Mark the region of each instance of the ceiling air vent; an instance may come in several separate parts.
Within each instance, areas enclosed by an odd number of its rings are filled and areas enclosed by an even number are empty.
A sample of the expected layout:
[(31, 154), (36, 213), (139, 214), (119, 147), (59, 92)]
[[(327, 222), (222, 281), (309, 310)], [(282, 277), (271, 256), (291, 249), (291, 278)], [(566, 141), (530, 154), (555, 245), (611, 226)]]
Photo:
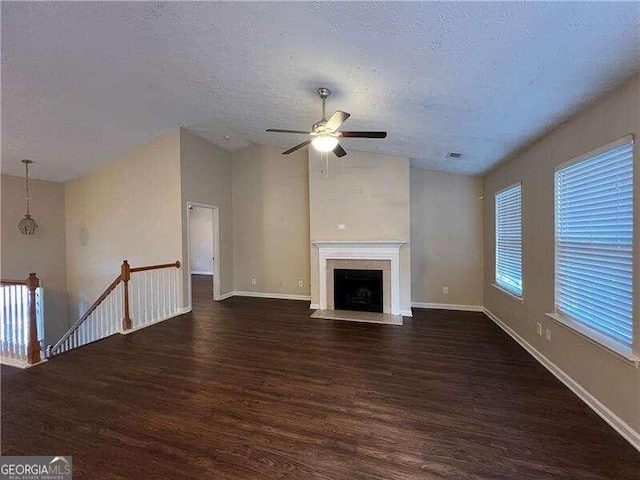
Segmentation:
[(461, 153), (453, 152), (449, 152), (446, 158), (459, 159), (462, 155)]

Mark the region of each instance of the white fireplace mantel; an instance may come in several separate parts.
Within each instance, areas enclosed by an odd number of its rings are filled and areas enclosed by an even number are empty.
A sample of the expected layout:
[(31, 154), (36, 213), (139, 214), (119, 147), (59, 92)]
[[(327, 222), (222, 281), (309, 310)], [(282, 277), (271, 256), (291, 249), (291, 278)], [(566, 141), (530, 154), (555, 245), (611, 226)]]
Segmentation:
[(341, 259), (354, 260), (390, 260), (391, 269), (391, 315), (401, 315), (400, 302), (400, 248), (408, 242), (391, 240), (387, 241), (316, 241), (312, 244), (318, 249), (319, 299), (319, 309), (327, 309), (327, 260)]

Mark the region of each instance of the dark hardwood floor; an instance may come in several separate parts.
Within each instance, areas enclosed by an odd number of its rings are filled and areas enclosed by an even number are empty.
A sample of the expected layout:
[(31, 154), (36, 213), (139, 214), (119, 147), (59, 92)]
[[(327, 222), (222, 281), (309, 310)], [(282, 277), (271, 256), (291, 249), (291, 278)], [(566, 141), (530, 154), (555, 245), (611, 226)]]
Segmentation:
[(2, 366), (2, 455), (73, 455), (75, 479), (492, 479), (599, 479), (640, 479), (640, 455), (604, 422), (481, 313), (416, 310), (403, 327), (309, 319), (308, 302), (235, 297), (215, 304), (210, 298), (210, 277), (194, 277), (194, 312), (126, 336), (118, 335), (55, 358), (43, 365), (25, 371)]

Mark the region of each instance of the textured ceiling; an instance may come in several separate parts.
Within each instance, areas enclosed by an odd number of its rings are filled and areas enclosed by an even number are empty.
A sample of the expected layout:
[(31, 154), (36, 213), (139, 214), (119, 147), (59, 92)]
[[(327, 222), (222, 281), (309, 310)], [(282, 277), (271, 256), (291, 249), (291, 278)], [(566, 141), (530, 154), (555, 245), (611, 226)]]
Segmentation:
[[(544, 2), (330, 3), (52, 2), (2, 2), (2, 172), (22, 175), (19, 159), (30, 158), (39, 163), (32, 168), (36, 177), (59, 181), (78, 176), (177, 126), (193, 126), (192, 131), (232, 151), (253, 142), (286, 148), (300, 141), (300, 137), (263, 133), (266, 128), (306, 129), (321, 116), (315, 88), (326, 85), (335, 92), (328, 100), (328, 110), (342, 109), (352, 114), (345, 129), (387, 129), (387, 140), (345, 139), (345, 148), (411, 157), (414, 165), (445, 171), (480, 174), (640, 69), (639, 3)], [(449, 150), (463, 153), (459, 160), (444, 159)]]

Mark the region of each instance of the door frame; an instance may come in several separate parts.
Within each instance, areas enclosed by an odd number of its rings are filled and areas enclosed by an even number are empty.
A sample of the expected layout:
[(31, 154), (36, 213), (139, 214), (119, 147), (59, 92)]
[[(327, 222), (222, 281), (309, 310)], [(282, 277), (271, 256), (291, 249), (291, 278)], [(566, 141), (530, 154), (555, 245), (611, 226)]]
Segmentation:
[(190, 255), (191, 257), (190, 244), (190, 221), (191, 207), (211, 209), (213, 222), (213, 265), (214, 269), (213, 276), (213, 289), (212, 296), (215, 301), (220, 300), (220, 232), (219, 209), (218, 205), (213, 205), (197, 202), (187, 201), (186, 205), (187, 227), (186, 225), (187, 247), (186, 245), (187, 253), (186, 264), (188, 275), (188, 286), (189, 304), (192, 305), (192, 285)]

